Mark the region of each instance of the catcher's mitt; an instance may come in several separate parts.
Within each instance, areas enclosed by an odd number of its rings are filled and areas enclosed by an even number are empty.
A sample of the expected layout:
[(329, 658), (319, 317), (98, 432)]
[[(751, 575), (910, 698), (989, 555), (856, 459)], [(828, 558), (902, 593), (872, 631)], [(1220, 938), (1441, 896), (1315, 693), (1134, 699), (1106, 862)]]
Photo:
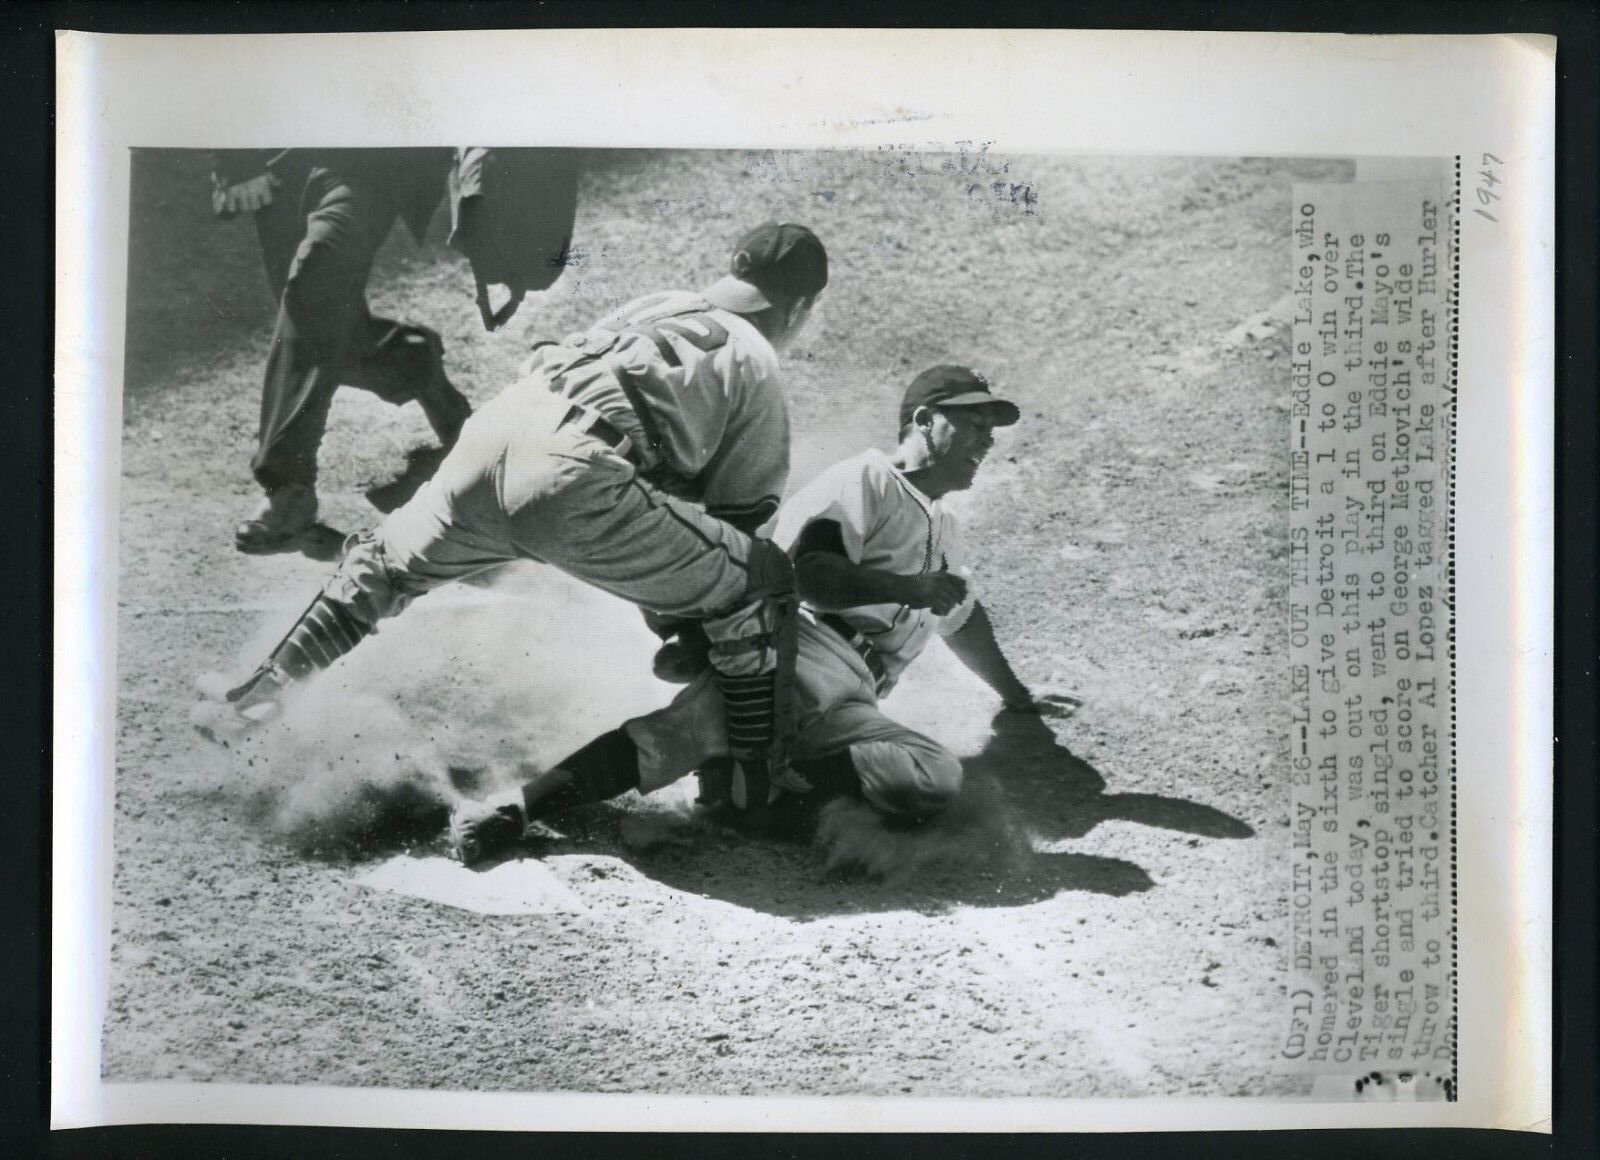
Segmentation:
[(686, 622), (679, 626), (675, 636), (664, 643), (655, 653), (652, 668), (657, 679), (674, 684), (688, 684), (710, 668), (709, 654), (710, 642), (699, 622)]

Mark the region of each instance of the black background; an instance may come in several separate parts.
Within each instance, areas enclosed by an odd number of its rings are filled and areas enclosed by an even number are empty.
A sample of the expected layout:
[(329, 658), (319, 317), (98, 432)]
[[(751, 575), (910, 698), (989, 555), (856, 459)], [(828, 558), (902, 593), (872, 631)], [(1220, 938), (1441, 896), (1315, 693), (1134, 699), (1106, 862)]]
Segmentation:
[[(637, 2), (439, 3), (10, 3), (0, 0), (0, 159), (5, 177), (0, 206), (0, 532), (8, 583), (0, 586), (0, 633), (17, 663), (0, 693), (0, 855), (5, 863), (0, 966), (0, 1155), (64, 1157), (471, 1157), (507, 1155), (652, 1157), (930, 1157), (1065, 1156), (1155, 1157), (1599, 1156), (1596, 1011), (1599, 833), (1596, 800), (1600, 649), (1595, 593), (1600, 426), (1596, 417), (1597, 247), (1597, 8), (1595, 3), (1123, 2), (886, 5), (707, 1), (679, 7)], [(615, 26), (1011, 26), (1372, 33), (1545, 33), (1557, 35), (1557, 539), (1556, 756), (1556, 1135), (1447, 1131), (906, 1137), (818, 1135), (750, 1136), (551, 1135), (206, 1126), (133, 1127), (47, 1133), (50, 744), (50, 500), (53, 184), (53, 29), (149, 33), (275, 32)]]

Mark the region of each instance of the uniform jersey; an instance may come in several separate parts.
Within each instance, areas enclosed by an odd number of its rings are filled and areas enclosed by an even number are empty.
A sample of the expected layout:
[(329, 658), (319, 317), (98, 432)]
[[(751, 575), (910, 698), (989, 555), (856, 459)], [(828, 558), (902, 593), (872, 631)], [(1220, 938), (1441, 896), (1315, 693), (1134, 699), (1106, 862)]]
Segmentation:
[[(808, 524), (821, 519), (837, 523), (846, 553), (853, 563), (901, 575), (918, 575), (940, 570), (961, 573), (964, 564), (959, 525), (952, 513), (913, 486), (882, 451), (871, 450), (828, 468), (783, 504), (773, 539), (790, 552)], [(945, 617), (893, 603), (836, 608), (805, 602), (812, 614), (831, 613), (840, 616), (869, 642), (884, 666), (887, 683), (892, 684), (921, 651), (934, 631), (949, 636), (965, 623), (975, 599), (970, 590), (965, 601)]]
[(776, 510), (788, 476), (790, 432), (786, 403), (779, 384), (777, 353), (766, 338), (743, 317), (712, 306), (695, 292), (663, 292), (635, 299), (586, 330), (534, 350), (528, 372), (545, 375), (552, 390), (600, 413), (639, 449), (650, 479), (668, 491), (703, 505), (710, 514), (751, 532)]

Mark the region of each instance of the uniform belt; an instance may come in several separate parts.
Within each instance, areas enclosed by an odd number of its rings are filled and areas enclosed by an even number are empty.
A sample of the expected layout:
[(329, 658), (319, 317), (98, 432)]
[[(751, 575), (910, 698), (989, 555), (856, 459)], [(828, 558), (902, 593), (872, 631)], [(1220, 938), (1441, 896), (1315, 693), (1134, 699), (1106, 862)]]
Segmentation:
[(823, 613), (816, 616), (817, 621), (844, 639), (860, 656), (874, 678), (876, 686), (881, 689), (887, 679), (887, 671), (881, 656), (869, 640), (841, 616), (833, 613)]
[(583, 405), (572, 405), (557, 427), (570, 427), (581, 433), (591, 435), (607, 445), (616, 453), (637, 464), (638, 458), (632, 438), (621, 432), (597, 412)]

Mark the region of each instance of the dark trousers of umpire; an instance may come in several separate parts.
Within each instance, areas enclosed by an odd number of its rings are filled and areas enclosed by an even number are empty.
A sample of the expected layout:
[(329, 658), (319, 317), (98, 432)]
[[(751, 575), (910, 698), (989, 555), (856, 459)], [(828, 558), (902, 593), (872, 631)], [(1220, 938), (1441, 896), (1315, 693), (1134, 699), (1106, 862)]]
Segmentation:
[(285, 181), (276, 202), (254, 214), (267, 275), (279, 305), (263, 389), (257, 450), (251, 464), (256, 479), (268, 491), (292, 483), (314, 485), (317, 477), (317, 455), (336, 388), (342, 384), (358, 387), (396, 405), (413, 400), (440, 369), (435, 335), (427, 329), (372, 315), (364, 293), (373, 258), (401, 212), (389, 183), (352, 177), (320, 166), (306, 171), (301, 198), (295, 198), (297, 180)]

